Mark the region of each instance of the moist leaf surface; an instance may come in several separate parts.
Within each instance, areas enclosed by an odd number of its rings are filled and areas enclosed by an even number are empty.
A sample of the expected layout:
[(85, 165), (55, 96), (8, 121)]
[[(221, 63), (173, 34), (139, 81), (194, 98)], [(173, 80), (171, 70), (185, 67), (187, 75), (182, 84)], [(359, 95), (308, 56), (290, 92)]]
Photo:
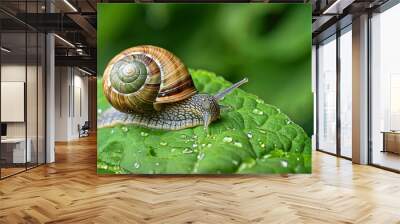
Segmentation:
[[(289, 173), (311, 173), (311, 140), (300, 126), (294, 123), (276, 107), (265, 103), (258, 97), (242, 90), (237, 89), (223, 99), (219, 104), (228, 105), (233, 109), (221, 114), (221, 119), (209, 125), (209, 137), (201, 126), (178, 131), (167, 131), (150, 129), (131, 125), (120, 125), (110, 128), (99, 128), (97, 133), (98, 137), (98, 173), (110, 173), (165, 174), (229, 174), (233, 173), (250, 174)], [(198, 92), (214, 94), (232, 84), (213, 73), (202, 70), (190, 70)], [(98, 82), (98, 116), (110, 107), (102, 92), (101, 78)]]

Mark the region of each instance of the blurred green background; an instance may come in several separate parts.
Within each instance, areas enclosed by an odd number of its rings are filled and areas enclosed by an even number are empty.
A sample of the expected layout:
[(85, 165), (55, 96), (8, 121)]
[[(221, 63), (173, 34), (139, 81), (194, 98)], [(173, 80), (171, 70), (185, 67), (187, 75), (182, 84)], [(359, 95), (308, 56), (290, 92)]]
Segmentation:
[(311, 88), (311, 4), (236, 4), (113, 4), (98, 4), (98, 33), (97, 37), (98, 63), (98, 72), (101, 77), (109, 60), (124, 49), (137, 45), (148, 44), (159, 46), (169, 50), (179, 57), (185, 63), (188, 68), (208, 70), (217, 74), (232, 82), (236, 82), (246, 76), (250, 81), (241, 88), (262, 98), (268, 103), (277, 106), (295, 122), (303, 127), (310, 137), (313, 130), (313, 100)]

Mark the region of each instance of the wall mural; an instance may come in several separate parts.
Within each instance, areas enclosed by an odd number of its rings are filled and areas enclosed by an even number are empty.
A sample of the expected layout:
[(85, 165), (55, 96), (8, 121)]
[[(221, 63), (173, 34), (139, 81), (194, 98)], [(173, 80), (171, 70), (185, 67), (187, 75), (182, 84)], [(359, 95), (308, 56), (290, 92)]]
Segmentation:
[(311, 136), (313, 124), (313, 101), (311, 87), (311, 6), (307, 4), (98, 4), (98, 112), (98, 153), (97, 170), (99, 174), (259, 174), (282, 173), (311, 173)]

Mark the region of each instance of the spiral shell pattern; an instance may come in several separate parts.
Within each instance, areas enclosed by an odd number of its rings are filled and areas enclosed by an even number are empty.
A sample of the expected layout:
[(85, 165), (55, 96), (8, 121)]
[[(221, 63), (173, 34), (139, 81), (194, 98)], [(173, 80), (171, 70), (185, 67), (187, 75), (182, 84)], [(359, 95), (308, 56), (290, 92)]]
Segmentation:
[(103, 77), (103, 90), (107, 99), (116, 110), (127, 113), (145, 113), (154, 110), (158, 108), (157, 104), (172, 103), (181, 101), (197, 93), (192, 79), (187, 69), (181, 61), (174, 55), (170, 52), (162, 48), (146, 45), (148, 46), (138, 46), (125, 50), (113, 58), (106, 67)]

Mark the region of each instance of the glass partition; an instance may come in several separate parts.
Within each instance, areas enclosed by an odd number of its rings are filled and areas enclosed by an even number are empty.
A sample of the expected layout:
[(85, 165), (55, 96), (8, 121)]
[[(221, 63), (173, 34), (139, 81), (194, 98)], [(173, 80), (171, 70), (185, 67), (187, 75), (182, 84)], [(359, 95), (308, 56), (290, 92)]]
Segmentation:
[(37, 49), (38, 41), (38, 33), (29, 31), (27, 34), (27, 72), (26, 102), (27, 124), (27, 150), (31, 152), (30, 155), (30, 159), (27, 164), (27, 168), (33, 167), (37, 165), (37, 160), (38, 156), (37, 149), (37, 135), (38, 119), (37, 121), (38, 113), (37, 101), (38, 95), (37, 81), (38, 71), (38, 47)]
[[(0, 45), (1, 49), (0, 64), (0, 96), (0, 102), (1, 139), (0, 150), (0, 177), (1, 179), (37, 166), (37, 165), (45, 163), (45, 83), (45, 62), (46, 56), (45, 47), (46, 43), (45, 34), (5, 13), (0, 12)], [(36, 13), (42, 10), (38, 5), (43, 5), (44, 1), (20, 1), (18, 4), (18, 12), (21, 13), (25, 12)], [(4, 6), (5, 2), (1, 2), (0, 6)]]
[(45, 146), (46, 148), (45, 141), (45, 103), (46, 95), (45, 97), (46, 90), (45, 92), (46, 85), (45, 83), (46, 79), (45, 72), (46, 58), (45, 45), (46, 43), (45, 34), (41, 33), (38, 33), (38, 63), (37, 67), (38, 71), (37, 78), (37, 116), (38, 114), (37, 121), (37, 153), (38, 153), (37, 157), (37, 161), (39, 165), (45, 163), (46, 157)]
[(318, 135), (317, 144), (318, 149), (327, 152), (336, 154), (336, 79), (337, 75), (336, 68), (336, 37), (335, 35), (320, 44), (317, 51), (318, 56), (318, 84), (317, 82), (318, 88)]
[(6, 33), (2, 32), (1, 37), (2, 54), (1, 61), (1, 108), (1, 123), (2, 129), (1, 146), (1, 156), (2, 166), (1, 174), (3, 178), (25, 170), (26, 168), (26, 163), (31, 161), (31, 151), (26, 149), (27, 146), (26, 141), (26, 115), (25, 111), (26, 87), (26, 80), (27, 70), (26, 63), (27, 59), (26, 36), (26, 32), (12, 32)]
[(340, 78), (340, 155), (349, 158), (353, 157), (352, 156), (352, 37), (351, 26), (349, 26), (343, 30), (342, 30), (340, 38)]
[(370, 101), (371, 107), (370, 116), (371, 124), (370, 129), (372, 145), (370, 154), (372, 164), (400, 171), (400, 65), (399, 61), (400, 43), (400, 33), (398, 28), (398, 24), (400, 20), (400, 6), (399, 4), (381, 13), (373, 15), (371, 22), (372, 45), (371, 64), (372, 68), (371, 75), (371, 96)]

